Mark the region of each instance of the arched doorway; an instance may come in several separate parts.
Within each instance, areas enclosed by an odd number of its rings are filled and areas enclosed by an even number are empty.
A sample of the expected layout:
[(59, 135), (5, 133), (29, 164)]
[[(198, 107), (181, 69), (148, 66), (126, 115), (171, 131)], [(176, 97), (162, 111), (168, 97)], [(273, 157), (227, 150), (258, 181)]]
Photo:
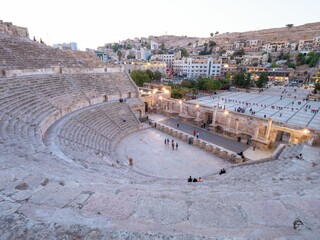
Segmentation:
[(136, 112), (138, 116), (137, 115), (138, 119), (141, 119), (143, 117), (142, 114), (142, 110), (141, 109), (137, 109), (137, 111)]
[(145, 106), (145, 111), (147, 114), (148, 110), (148, 103), (146, 102), (144, 102)]
[(277, 133), (276, 138), (276, 143), (289, 143), (290, 139), (290, 135), (292, 135), (288, 132), (280, 131), (280, 129)]
[(218, 127), (217, 125), (216, 130), (217, 133), (221, 133), (221, 135), (224, 131), (223, 127), (219, 126)]

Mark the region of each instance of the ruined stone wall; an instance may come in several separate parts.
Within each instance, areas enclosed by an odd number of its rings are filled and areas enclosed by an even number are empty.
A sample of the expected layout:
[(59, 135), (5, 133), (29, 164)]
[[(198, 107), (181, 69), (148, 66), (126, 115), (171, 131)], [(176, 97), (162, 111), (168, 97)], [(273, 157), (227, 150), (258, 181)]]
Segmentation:
[(1, 19), (0, 22), (0, 33), (2, 33), (15, 36), (22, 37), (29, 37), (28, 29), (24, 27), (21, 27), (13, 25), (11, 22), (3, 22)]

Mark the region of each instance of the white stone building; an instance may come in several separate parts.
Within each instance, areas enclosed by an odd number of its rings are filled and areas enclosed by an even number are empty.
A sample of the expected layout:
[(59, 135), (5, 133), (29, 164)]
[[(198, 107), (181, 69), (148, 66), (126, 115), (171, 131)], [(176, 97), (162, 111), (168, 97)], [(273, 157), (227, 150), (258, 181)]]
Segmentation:
[(184, 58), (180, 60), (175, 60), (173, 64), (173, 68), (177, 74), (185, 76), (189, 78), (196, 78), (200, 76), (221, 76), (222, 61), (221, 59), (205, 58)]

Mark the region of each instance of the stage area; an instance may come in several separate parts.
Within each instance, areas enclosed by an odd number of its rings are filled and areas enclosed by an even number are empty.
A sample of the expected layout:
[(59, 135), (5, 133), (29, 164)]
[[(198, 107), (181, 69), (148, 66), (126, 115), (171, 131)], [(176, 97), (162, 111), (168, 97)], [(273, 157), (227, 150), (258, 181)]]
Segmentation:
[[(216, 173), (222, 168), (228, 168), (232, 164), (214, 155), (204, 151), (196, 147), (164, 133), (154, 128), (149, 128), (134, 133), (123, 139), (118, 145), (116, 149), (117, 159), (128, 166), (128, 158), (133, 158), (134, 162), (132, 170), (154, 177), (170, 179), (187, 179), (190, 175), (195, 178), (204, 177), (211, 174)], [(178, 142), (178, 150), (172, 148), (171, 142), (173, 138), (174, 143)], [(165, 144), (164, 141), (166, 138), (170, 138), (170, 144)]]

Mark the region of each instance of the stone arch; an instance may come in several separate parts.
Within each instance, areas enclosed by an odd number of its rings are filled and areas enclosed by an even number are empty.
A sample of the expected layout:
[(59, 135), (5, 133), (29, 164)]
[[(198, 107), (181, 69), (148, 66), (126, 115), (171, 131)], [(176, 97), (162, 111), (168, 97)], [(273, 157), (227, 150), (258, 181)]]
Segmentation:
[(216, 125), (216, 132), (219, 133), (224, 133), (224, 128), (222, 126), (218, 125), (217, 127)]
[(144, 102), (145, 108), (145, 112), (148, 112), (149, 107), (147, 102)]
[(236, 137), (237, 141), (240, 137), (241, 141), (242, 142), (247, 142), (247, 141), (252, 139), (253, 137), (253, 136), (247, 133), (244, 133), (242, 132), (236, 135)]
[(135, 113), (138, 113), (135, 115), (139, 115), (137, 116), (139, 120), (140, 119), (143, 117), (143, 111), (140, 109), (136, 109)]
[(308, 140), (308, 136), (307, 135), (303, 135), (299, 138), (299, 142), (306, 142)]
[(171, 110), (175, 110), (175, 102), (171, 102)]

